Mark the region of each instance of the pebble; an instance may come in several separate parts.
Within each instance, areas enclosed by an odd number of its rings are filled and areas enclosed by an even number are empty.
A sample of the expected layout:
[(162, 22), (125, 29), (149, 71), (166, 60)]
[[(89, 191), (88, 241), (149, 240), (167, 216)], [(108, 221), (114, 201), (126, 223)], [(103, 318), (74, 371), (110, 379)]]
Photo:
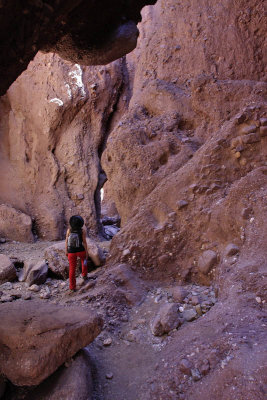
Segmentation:
[(27, 289), (34, 292), (39, 292), (40, 288), (37, 284), (34, 284), (32, 285)]
[(6, 239), (4, 238), (0, 238), (0, 243), (2, 244), (6, 243)]
[(260, 297), (256, 297), (256, 301), (257, 303), (261, 303), (262, 301)]
[(192, 296), (191, 300), (191, 304), (195, 306), (199, 304), (199, 298), (196, 296)]
[(125, 249), (124, 251), (123, 249), (122, 255), (125, 256), (129, 255), (130, 254), (130, 250), (129, 249)]
[(197, 381), (201, 379), (201, 375), (199, 370), (196, 368), (192, 369), (191, 370), (191, 374), (194, 381)]
[(25, 300), (31, 300), (32, 296), (31, 298), (31, 294), (26, 294), (22, 296), (22, 299)]
[(179, 368), (181, 372), (187, 375), (191, 375), (191, 371), (192, 365), (190, 361), (186, 359), (182, 359), (180, 363), (180, 364)]
[(110, 338), (108, 338), (103, 341), (103, 345), (106, 346), (106, 347), (111, 345), (112, 343), (112, 339)]
[(185, 319), (185, 320), (189, 322), (193, 320), (197, 317), (198, 314), (197, 314), (196, 310), (192, 309), (188, 309), (190, 310), (185, 310), (183, 314), (183, 316)]
[(44, 292), (40, 294), (40, 298), (43, 299), (49, 299), (51, 297), (50, 293), (46, 292)]
[(106, 379), (112, 379), (113, 377), (113, 373), (109, 372), (111, 373), (107, 373), (106, 375)]
[(178, 208), (179, 209), (180, 209), (188, 205), (188, 202), (185, 200), (180, 200), (176, 203)]
[(232, 243), (231, 243), (226, 246), (225, 251), (226, 256), (232, 256), (238, 253), (239, 251), (239, 247), (236, 245)]
[(198, 315), (201, 316), (202, 316), (202, 311), (200, 303), (199, 305), (198, 303), (195, 307), (195, 309)]

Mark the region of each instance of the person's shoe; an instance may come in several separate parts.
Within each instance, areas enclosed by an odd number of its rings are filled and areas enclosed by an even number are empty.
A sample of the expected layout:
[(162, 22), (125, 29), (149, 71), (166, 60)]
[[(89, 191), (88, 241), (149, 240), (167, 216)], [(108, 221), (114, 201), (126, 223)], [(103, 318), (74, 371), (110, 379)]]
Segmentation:
[(71, 296), (78, 290), (76, 289), (69, 289), (68, 293), (66, 293), (70, 296)]

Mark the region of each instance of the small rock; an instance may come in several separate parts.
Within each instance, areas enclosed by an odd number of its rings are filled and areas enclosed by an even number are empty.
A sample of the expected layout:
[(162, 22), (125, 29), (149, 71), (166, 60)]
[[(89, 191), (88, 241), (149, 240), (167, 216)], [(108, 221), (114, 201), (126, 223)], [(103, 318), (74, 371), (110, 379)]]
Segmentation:
[(256, 297), (256, 301), (257, 303), (261, 303), (262, 301), (260, 297)]
[(176, 286), (178, 287), (173, 287), (170, 291), (170, 293), (172, 296), (174, 302), (178, 302), (181, 303), (185, 298), (188, 294), (188, 292), (185, 288), (181, 286)]
[(103, 345), (106, 346), (106, 347), (111, 345), (112, 343), (112, 339), (110, 338), (108, 338), (103, 341)]
[(9, 295), (4, 295), (6, 296), (2, 296), (0, 301), (4, 303), (8, 302), (12, 302), (14, 299), (13, 297)]
[(205, 376), (209, 372), (210, 368), (210, 365), (208, 360), (203, 360), (203, 364), (201, 365), (199, 369), (201, 374)]
[(240, 133), (244, 135), (247, 135), (256, 131), (257, 128), (255, 124), (251, 124), (253, 125), (247, 125), (243, 126)]
[(130, 250), (129, 249), (125, 249), (124, 251), (123, 249), (122, 255), (125, 256), (129, 255), (130, 254)]
[(240, 158), (241, 157), (241, 153), (239, 152), (237, 152), (234, 154), (235, 158)]
[(199, 305), (198, 303), (195, 307), (195, 309), (198, 315), (201, 316), (202, 316), (202, 311), (200, 303)]
[(151, 330), (154, 336), (161, 336), (164, 334), (168, 333), (179, 326), (181, 322), (179, 316), (178, 312), (178, 308), (176, 304), (167, 303), (161, 307), (158, 313), (154, 319), (151, 324)]
[(194, 381), (197, 381), (201, 379), (201, 375), (199, 370), (196, 368), (192, 369), (191, 370), (191, 374)]
[(183, 314), (183, 318), (184, 317), (186, 321), (190, 322), (196, 318), (198, 314), (197, 314), (196, 310), (192, 309), (188, 309), (190, 310), (185, 310)]
[(267, 126), (267, 118), (260, 118), (260, 125), (263, 126)]
[(113, 373), (109, 372), (111, 373), (107, 373), (106, 375), (106, 379), (110, 379), (110, 381), (113, 377)]
[(210, 250), (205, 250), (199, 258), (198, 263), (198, 267), (201, 273), (206, 274), (210, 271), (212, 267), (216, 264), (217, 260), (217, 255), (214, 251)]
[(52, 295), (48, 292), (43, 292), (40, 294), (40, 298), (43, 299), (49, 299), (51, 296)]
[(192, 363), (188, 360), (186, 359), (182, 359), (179, 366), (180, 371), (185, 374), (190, 376), (191, 374)]
[(37, 284), (34, 284), (32, 285), (27, 289), (34, 292), (39, 292), (40, 288)]
[(0, 243), (2, 244), (6, 243), (6, 239), (4, 238), (0, 238)]
[(191, 300), (191, 304), (195, 306), (199, 304), (199, 298), (196, 296), (192, 296)]
[(239, 247), (232, 243), (231, 243), (226, 246), (225, 251), (226, 256), (232, 256), (239, 252)]
[(31, 300), (31, 294), (26, 294), (22, 296), (22, 299), (25, 300)]
[(187, 206), (188, 204), (189, 203), (185, 200), (180, 200), (176, 203), (178, 208), (179, 209), (180, 209)]

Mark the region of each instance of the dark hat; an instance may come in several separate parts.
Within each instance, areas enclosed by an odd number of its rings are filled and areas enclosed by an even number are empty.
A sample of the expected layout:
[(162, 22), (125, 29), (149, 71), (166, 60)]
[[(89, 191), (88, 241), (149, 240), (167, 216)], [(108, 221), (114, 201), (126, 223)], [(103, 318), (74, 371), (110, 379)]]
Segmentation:
[(78, 215), (77, 215), (70, 217), (69, 223), (72, 229), (79, 229), (83, 227), (84, 223), (84, 221), (82, 217)]

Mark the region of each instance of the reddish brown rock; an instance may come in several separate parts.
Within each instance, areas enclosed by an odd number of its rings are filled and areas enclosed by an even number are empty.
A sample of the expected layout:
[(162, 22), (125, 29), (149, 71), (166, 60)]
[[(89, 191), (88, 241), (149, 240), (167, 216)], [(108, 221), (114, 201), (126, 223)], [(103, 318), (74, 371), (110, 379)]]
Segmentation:
[(7, 282), (9, 282), (14, 280), (17, 278), (16, 271), (15, 267), (13, 263), (8, 256), (4, 255), (5, 254), (0, 254), (0, 284)]
[(77, 308), (67, 308), (35, 301), (28, 302), (20, 301), (2, 304), (0, 308), (1, 321), (0, 332), (0, 372), (16, 385), (25, 386), (37, 385), (51, 374), (70, 357), (74, 355), (77, 351), (89, 344), (100, 333), (102, 326), (102, 320), (96, 314)]
[(19, 211), (14, 208), (4, 204), (0, 204), (0, 236), (13, 240), (25, 242), (33, 242), (34, 239), (32, 231), (32, 221), (29, 215), (27, 215)]

